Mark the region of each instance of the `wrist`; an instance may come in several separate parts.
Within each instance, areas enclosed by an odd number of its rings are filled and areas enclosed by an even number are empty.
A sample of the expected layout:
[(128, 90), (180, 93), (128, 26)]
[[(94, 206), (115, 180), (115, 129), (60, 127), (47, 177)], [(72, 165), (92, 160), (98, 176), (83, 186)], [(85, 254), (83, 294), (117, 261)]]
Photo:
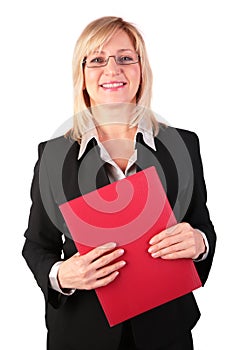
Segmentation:
[(69, 288), (65, 287), (65, 283), (61, 272), (62, 264), (62, 262), (59, 266), (57, 273), (57, 282), (62, 293), (63, 294), (68, 295), (72, 295), (75, 291), (77, 289), (73, 288)]
[(201, 236), (201, 245), (200, 254), (198, 255), (202, 255), (205, 254), (206, 250), (206, 247), (205, 242), (202, 235)]
[(63, 276), (62, 271), (62, 264), (60, 264), (58, 269), (57, 272), (57, 281), (60, 288), (60, 289), (64, 290), (62, 289), (67, 289), (64, 284)]
[(204, 255), (205, 255), (207, 248), (205, 242), (205, 241), (202, 234), (198, 231), (200, 230), (196, 230), (196, 231), (198, 235), (200, 240), (198, 252), (197, 251), (198, 255), (193, 259), (197, 260), (201, 260)]

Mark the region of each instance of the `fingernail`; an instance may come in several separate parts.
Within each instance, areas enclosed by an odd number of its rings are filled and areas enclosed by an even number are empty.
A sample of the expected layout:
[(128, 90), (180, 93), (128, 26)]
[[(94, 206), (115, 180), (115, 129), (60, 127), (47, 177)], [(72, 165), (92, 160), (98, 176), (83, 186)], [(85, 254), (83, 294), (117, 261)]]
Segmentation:
[(150, 253), (154, 250), (153, 249), (151, 246), (148, 250), (149, 254)]
[(124, 253), (124, 249), (119, 249), (118, 252), (119, 255), (122, 255)]
[(176, 227), (177, 226), (172, 226), (166, 229), (166, 233), (168, 234), (174, 231)]
[(159, 256), (159, 254), (158, 253), (154, 253), (150, 255), (154, 258), (155, 258)]
[(103, 244), (105, 245), (100, 246), (100, 248), (105, 249), (111, 249), (112, 247), (112, 249), (116, 247), (118, 245), (114, 242), (111, 242), (107, 243)]

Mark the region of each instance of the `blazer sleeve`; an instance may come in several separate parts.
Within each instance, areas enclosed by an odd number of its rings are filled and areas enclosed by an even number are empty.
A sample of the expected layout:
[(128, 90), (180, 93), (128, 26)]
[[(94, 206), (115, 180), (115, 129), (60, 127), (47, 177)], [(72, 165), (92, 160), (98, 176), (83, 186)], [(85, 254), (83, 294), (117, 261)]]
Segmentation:
[[(24, 235), (26, 239), (24, 245), (22, 253), (37, 282), (43, 293), (46, 301), (52, 304), (56, 308), (57, 308), (64, 303), (67, 297), (50, 288), (49, 281), (49, 273), (52, 267), (57, 261), (62, 260), (61, 257), (63, 243), (62, 240), (62, 233), (51, 220), (43, 204), (40, 189), (40, 178), (39, 174), (40, 170), (40, 166), (43, 150), (46, 143), (41, 143), (38, 148), (39, 157), (34, 169), (34, 174), (31, 189), (31, 194), (32, 204), (31, 206), (28, 227)], [(46, 186), (46, 194), (53, 210), (55, 215), (59, 218), (59, 210), (55, 204), (49, 184), (49, 181), (45, 179), (42, 186)]]
[(195, 133), (190, 133), (188, 136), (189, 140), (185, 142), (189, 150), (192, 162), (193, 168), (194, 179), (193, 190), (192, 196), (190, 204), (183, 221), (187, 222), (192, 225), (192, 227), (200, 230), (205, 233), (207, 239), (209, 244), (209, 251), (208, 255), (206, 259), (202, 261), (195, 262), (196, 267), (203, 285), (204, 285), (208, 277), (209, 273), (212, 263), (215, 250), (216, 240), (216, 235), (213, 224), (212, 224), (207, 206), (207, 194), (203, 171), (203, 167), (201, 158), (200, 151), (199, 139)]

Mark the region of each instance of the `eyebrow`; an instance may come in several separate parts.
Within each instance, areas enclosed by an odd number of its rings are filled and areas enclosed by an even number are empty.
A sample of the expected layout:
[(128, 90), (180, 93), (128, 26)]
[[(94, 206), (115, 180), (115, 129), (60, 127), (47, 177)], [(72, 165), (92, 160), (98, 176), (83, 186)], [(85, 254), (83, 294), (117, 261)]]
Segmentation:
[[(96, 53), (100, 54), (104, 54), (107, 52), (103, 50), (95, 50), (89, 54), (98, 54)], [(120, 49), (116, 51), (118, 52), (116, 53), (121, 53), (126, 51), (129, 52), (134, 52), (134, 50), (130, 49)]]

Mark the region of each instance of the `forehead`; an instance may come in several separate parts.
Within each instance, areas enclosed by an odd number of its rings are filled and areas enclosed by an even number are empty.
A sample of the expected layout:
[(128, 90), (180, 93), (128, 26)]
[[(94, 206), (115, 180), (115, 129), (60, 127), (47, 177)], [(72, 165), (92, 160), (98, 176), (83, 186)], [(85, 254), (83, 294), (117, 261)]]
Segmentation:
[(113, 52), (111, 51), (117, 52), (129, 50), (133, 51), (136, 49), (135, 48), (132, 41), (129, 36), (126, 32), (122, 30), (119, 30), (116, 32), (107, 40), (101, 45), (94, 48), (95, 49), (90, 51), (94, 52), (92, 51), (99, 52)]

